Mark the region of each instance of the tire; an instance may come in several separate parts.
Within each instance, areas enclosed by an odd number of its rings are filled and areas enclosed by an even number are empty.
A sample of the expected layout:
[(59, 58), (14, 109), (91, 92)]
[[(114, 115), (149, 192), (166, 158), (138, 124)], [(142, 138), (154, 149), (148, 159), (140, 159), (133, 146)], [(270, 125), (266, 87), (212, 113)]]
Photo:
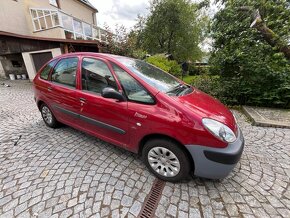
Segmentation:
[(150, 171), (157, 177), (162, 180), (172, 182), (179, 182), (189, 177), (189, 173), (191, 169), (190, 162), (188, 157), (186, 153), (180, 148), (178, 144), (170, 140), (164, 139), (152, 139), (145, 143), (144, 147), (142, 151), (142, 158), (145, 164)]
[(48, 127), (53, 128), (57, 128), (59, 126), (59, 122), (57, 121), (50, 108), (44, 103), (40, 106), (40, 110), (43, 120)]

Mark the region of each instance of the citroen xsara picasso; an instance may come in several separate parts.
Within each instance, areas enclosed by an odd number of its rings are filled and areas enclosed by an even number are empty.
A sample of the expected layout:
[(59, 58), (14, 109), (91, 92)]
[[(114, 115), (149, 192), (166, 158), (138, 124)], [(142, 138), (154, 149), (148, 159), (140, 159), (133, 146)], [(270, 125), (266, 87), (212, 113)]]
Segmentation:
[(169, 74), (143, 61), (120, 56), (96, 53), (74, 53), (60, 56), (53, 59), (40, 69), (34, 80), (35, 99), (44, 121), (47, 126), (55, 128), (59, 123), (63, 123), (133, 152), (141, 154), (144, 162), (151, 172), (161, 179), (174, 182), (187, 177), (191, 170), (197, 176), (214, 179), (226, 177), (232, 170), (240, 159), (244, 145), (244, 139), (232, 113), (220, 102), (206, 94), (186, 84)]

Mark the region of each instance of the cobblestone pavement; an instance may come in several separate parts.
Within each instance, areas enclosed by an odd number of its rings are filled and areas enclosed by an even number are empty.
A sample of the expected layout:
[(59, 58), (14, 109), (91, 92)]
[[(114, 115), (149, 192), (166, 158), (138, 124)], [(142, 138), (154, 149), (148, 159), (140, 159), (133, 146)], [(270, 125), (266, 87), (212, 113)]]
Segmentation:
[[(150, 190), (155, 177), (150, 174), (137, 156), (107, 143), (68, 127), (64, 127), (54, 130), (45, 126), (33, 100), (33, 94), (30, 83), (23, 81), (16, 82), (5, 82), (13, 86), (9, 88), (0, 85), (0, 217), (91, 217), (136, 217), (139, 213), (143, 203)], [(230, 176), (223, 180), (216, 181), (194, 178), (187, 182), (174, 184), (167, 182), (155, 214), (159, 217), (290, 217), (290, 190), (289, 186), (290, 168), (290, 130), (270, 128), (254, 127), (249, 124), (241, 113), (235, 111), (246, 140), (245, 150), (241, 160)]]

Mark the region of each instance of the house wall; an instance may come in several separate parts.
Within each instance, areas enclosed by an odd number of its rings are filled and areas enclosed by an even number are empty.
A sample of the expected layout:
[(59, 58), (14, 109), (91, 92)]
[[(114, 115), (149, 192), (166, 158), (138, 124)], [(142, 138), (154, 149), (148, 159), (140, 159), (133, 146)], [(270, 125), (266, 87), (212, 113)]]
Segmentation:
[[(26, 74), (26, 70), (25, 67), (24, 62), (20, 53), (16, 54), (14, 54), (6, 55), (2, 56), (1, 60), (2, 66), (4, 70), (4, 76), (8, 77), (11, 73), (16, 75), (25, 74)], [(13, 66), (12, 61), (15, 61), (19, 63), (21, 65), (19, 66)]]
[(93, 16), (95, 16), (94, 12), (95, 11), (77, 0), (59, 0), (61, 9), (62, 10), (68, 14), (78, 18), (78, 19), (82, 20), (91, 24), (97, 24), (95, 23), (95, 19), (93, 19)]
[(28, 75), (28, 76), (31, 82), (33, 80), (37, 72), (36, 71), (34, 64), (33, 59), (31, 54), (47, 52), (52, 52), (52, 54), (53, 58), (58, 56), (62, 54), (61, 49), (59, 48), (54, 48), (56, 49), (38, 50), (40, 51), (30, 52), (23, 52), (22, 55), (26, 68)]
[[(1, 0), (0, 13), (0, 31), (4, 31), (24, 35), (41, 36), (59, 38), (64, 38), (61, 31), (53, 30), (46, 30), (38, 32), (34, 32), (32, 21), (29, 8), (54, 9), (59, 9), (51, 4), (50, 6), (49, 0), (20, 0), (16, 1), (12, 0)], [(90, 23), (94, 23), (94, 10), (82, 3), (77, 0), (59, 0), (60, 5), (60, 9), (66, 13), (86, 22)], [(39, 33), (43, 31), (45, 33)]]
[(0, 30), (3, 31), (15, 33), (25, 35), (29, 35), (33, 32), (31, 32), (28, 24), (27, 23), (27, 13), (23, 10), (24, 6), (24, 1), (22, 0), (17, 1), (9, 0), (3, 0), (1, 1), (0, 12)]
[(0, 78), (5, 78), (5, 72), (1, 61), (1, 57), (0, 59)]
[(65, 35), (64, 30), (60, 27), (55, 27), (55, 28), (44, 30), (46, 31), (42, 31), (34, 32), (34, 36), (38, 37), (53, 38), (60, 38), (58, 39), (62, 38), (65, 39)]

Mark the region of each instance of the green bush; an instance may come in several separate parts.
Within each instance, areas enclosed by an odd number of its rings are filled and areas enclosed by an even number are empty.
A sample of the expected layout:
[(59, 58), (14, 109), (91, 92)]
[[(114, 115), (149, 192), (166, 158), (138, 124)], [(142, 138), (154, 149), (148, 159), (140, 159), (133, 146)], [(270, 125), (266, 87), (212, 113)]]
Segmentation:
[(207, 66), (197, 66), (193, 64), (190, 64), (189, 67), (189, 75), (199, 75), (208, 74), (209, 72), (209, 67)]
[(190, 64), (189, 67), (188, 72), (189, 70), (189, 74), (190, 76), (199, 75), (199, 73), (198, 69), (194, 64)]
[(211, 68), (211, 74), (220, 76), (220, 83), (223, 87), (220, 90), (220, 99), (228, 104), (249, 105), (267, 107), (275, 107), (290, 108), (290, 61), (279, 48), (279, 43), (275, 46), (267, 41), (261, 32), (254, 28), (248, 27), (252, 21), (250, 16), (246, 16), (244, 11), (238, 9), (246, 4), (249, 8), (259, 9), (263, 20), (267, 26), (271, 29), (273, 35), (268, 37), (274, 36), (273, 40), (278, 42), (279, 37), (283, 41), (288, 42), (290, 25), (289, 20), (290, 12), (287, 7), (290, 1), (280, 0), (275, 1), (253, 0), (236, 0), (234, 1), (225, 1), (224, 8), (220, 10), (216, 13), (211, 26), (211, 36), (213, 40), (213, 50), (209, 61), (213, 68)]
[(181, 67), (177, 62), (173, 60), (169, 60), (163, 55), (162, 55), (158, 54), (160, 55), (155, 55), (147, 58), (146, 61), (151, 64), (171, 74), (176, 76), (180, 76), (180, 75), (182, 71)]
[(193, 81), (192, 79), (192, 85), (198, 89), (204, 92), (221, 100), (224, 100), (222, 99), (221, 99), (222, 87), (221, 85), (219, 76), (211, 76), (207, 74), (202, 74), (204, 75), (196, 76), (195, 77)]
[(144, 59), (146, 56), (147, 52), (141, 49), (135, 49), (134, 51), (133, 49), (132, 56), (133, 58), (140, 59)]

